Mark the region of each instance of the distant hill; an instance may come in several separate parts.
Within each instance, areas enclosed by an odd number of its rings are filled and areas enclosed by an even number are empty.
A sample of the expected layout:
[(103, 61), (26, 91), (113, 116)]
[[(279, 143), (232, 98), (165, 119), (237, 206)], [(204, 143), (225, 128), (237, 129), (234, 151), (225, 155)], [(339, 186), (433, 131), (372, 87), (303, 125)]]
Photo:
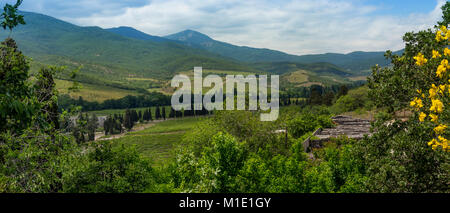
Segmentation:
[(306, 55), (298, 56), (285, 53), (280, 51), (242, 46), (238, 46), (223, 42), (217, 41), (202, 33), (190, 30), (186, 30), (175, 34), (165, 36), (165, 38), (179, 42), (192, 47), (204, 49), (217, 54), (245, 62), (253, 63), (266, 62), (284, 62), (311, 63), (322, 62), (331, 63), (341, 67), (354, 74), (367, 74), (367, 70), (376, 64), (383, 66), (389, 65), (389, 61), (386, 60), (384, 56), (384, 52), (353, 52), (348, 54), (328, 53), (324, 54)]
[[(244, 46), (238, 46), (215, 40), (208, 36), (199, 32), (192, 30), (188, 30), (162, 37), (152, 36), (128, 27), (120, 27), (107, 30), (128, 37), (142, 40), (163, 41), (171, 40), (192, 48), (201, 49), (232, 59), (247, 63), (259, 63), (282, 62), (305, 63), (303, 64), (314, 63), (330, 63), (340, 67), (348, 73), (355, 75), (369, 75), (371, 67), (377, 64), (381, 66), (389, 66), (389, 61), (384, 58), (384, 52), (366, 52), (358, 51), (347, 54), (332, 53), (305, 55), (298, 56), (289, 54), (279, 51), (261, 48), (255, 48)], [(396, 51), (397, 55), (402, 51)]]
[[(344, 83), (351, 83), (350, 77), (361, 73), (361, 69), (368, 67), (376, 63), (383, 65), (380, 59), (381, 53), (369, 53), (357, 52), (350, 54), (328, 54), (299, 56), (291, 55), (278, 51), (237, 46), (223, 42), (217, 41), (208, 36), (192, 30), (188, 30), (165, 37), (152, 36), (129, 27), (123, 27), (104, 29), (97, 27), (82, 27), (41, 14), (28, 12), (19, 12), (25, 16), (26, 25), (22, 25), (15, 28), (11, 37), (16, 40), (20, 50), (27, 56), (32, 58), (31, 65), (33, 71), (44, 65), (62, 65), (67, 66), (69, 70), (82, 66), (81, 71), (77, 79), (90, 87), (83, 94), (91, 94), (99, 92), (93, 88), (101, 89), (102, 92), (117, 89), (130, 91), (122, 94), (132, 94), (155, 91), (163, 92), (169, 95), (172, 90), (169, 80), (177, 73), (185, 73), (192, 70), (196, 66), (202, 66), (207, 73), (223, 74), (230, 73), (280, 74), (282, 87), (290, 87), (309, 86), (314, 84), (325, 85), (332, 85)], [(6, 38), (10, 32), (0, 29), (0, 39)], [(58, 78), (67, 80), (67, 74), (62, 73)], [(103, 99), (108, 99), (106, 94)]]
[(131, 27), (129, 27), (121, 26), (121, 27), (105, 29), (108, 31), (120, 35), (131, 38), (142, 40), (158, 42), (173, 42), (172, 40), (161, 37), (155, 36), (150, 35), (137, 30)]
[[(170, 79), (176, 73), (193, 69), (194, 66), (202, 66), (206, 69), (214, 69), (248, 71), (255, 72), (253, 68), (241, 63), (204, 50), (193, 48), (173, 42), (156, 42), (148, 39), (144, 41), (141, 34), (141, 39), (128, 38), (132, 35), (124, 36), (96, 27), (80, 27), (45, 15), (28, 12), (21, 12), (25, 17), (26, 25), (21, 25), (14, 30), (12, 36), (17, 42), (20, 49), (28, 56), (33, 58), (34, 63), (64, 65), (72, 68), (83, 65), (81, 73), (98, 79), (116, 81), (129, 77), (149, 77), (161, 79)], [(6, 38), (9, 32), (1, 30), (0, 39)], [(134, 32), (134, 37), (140, 33)], [(133, 31), (127, 28), (128, 32)]]

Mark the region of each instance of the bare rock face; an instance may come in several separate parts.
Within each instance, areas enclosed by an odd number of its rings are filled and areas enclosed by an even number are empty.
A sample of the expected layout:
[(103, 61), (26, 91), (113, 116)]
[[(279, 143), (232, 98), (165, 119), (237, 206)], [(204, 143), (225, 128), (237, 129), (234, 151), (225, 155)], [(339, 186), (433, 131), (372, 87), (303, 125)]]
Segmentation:
[(331, 118), (336, 125), (336, 126), (332, 128), (320, 129), (316, 130), (313, 135), (316, 139), (309, 138), (303, 142), (303, 146), (306, 152), (312, 148), (318, 148), (322, 147), (323, 142), (330, 140), (332, 138), (336, 138), (340, 136), (344, 135), (351, 139), (355, 139), (357, 140), (361, 139), (366, 135), (371, 136), (372, 134), (370, 130), (371, 125), (369, 120), (359, 119), (348, 116), (336, 116)]

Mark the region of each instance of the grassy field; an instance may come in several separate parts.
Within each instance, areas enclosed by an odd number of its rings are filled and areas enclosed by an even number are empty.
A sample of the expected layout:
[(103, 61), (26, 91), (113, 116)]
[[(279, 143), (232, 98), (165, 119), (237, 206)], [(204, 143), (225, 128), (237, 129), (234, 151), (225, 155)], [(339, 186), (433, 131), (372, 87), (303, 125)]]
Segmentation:
[[(108, 99), (118, 99), (124, 97), (128, 95), (138, 95), (139, 93), (129, 90), (120, 89), (112, 87), (82, 83), (79, 84), (83, 87), (78, 91), (74, 92), (70, 94), (71, 97), (76, 99), (80, 96), (82, 96), (84, 100), (91, 101), (95, 101), (102, 102)], [(68, 88), (72, 86), (72, 82), (65, 80), (59, 80), (55, 80), (57, 90), (62, 94), (67, 94)]]
[(285, 76), (282, 76), (285, 78), (282, 78), (290, 83), (297, 84), (299, 84), (304, 83), (308, 81), (308, 76), (307, 72), (303, 70), (298, 70), (300, 71), (293, 72)]
[(144, 130), (135, 132), (131, 132), (121, 138), (112, 140), (115, 144), (123, 144), (127, 146), (136, 146), (136, 148), (143, 156), (151, 159), (156, 166), (164, 165), (175, 157), (175, 151), (178, 146), (182, 145), (182, 139), (185, 132), (190, 130), (195, 127), (197, 123), (208, 118), (204, 117), (191, 117), (187, 118), (177, 119), (160, 122)]

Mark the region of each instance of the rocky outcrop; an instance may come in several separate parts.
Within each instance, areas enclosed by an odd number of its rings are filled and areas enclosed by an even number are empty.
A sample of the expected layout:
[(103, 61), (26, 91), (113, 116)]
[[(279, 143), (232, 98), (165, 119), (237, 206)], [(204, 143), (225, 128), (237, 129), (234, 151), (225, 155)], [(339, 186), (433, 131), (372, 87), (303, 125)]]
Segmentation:
[(304, 141), (303, 144), (304, 149), (308, 152), (312, 148), (318, 148), (322, 147), (323, 142), (330, 140), (332, 138), (336, 138), (340, 136), (344, 135), (351, 139), (355, 139), (357, 140), (361, 139), (366, 135), (371, 136), (372, 134), (370, 130), (371, 125), (369, 120), (359, 119), (348, 116), (336, 116), (331, 118), (336, 125), (336, 126), (332, 128), (320, 129), (320, 128), (313, 133), (313, 136)]

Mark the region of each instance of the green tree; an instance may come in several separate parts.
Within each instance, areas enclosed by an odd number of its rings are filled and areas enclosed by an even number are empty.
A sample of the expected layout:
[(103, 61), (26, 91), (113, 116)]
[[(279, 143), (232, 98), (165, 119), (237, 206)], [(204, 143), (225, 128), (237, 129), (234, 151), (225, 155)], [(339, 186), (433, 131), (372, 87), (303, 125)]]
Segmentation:
[(155, 119), (158, 120), (161, 118), (160, 108), (158, 105), (156, 108), (155, 115)]
[[(449, 153), (442, 151), (433, 151), (427, 144), (432, 138), (433, 126), (428, 122), (418, 122), (418, 113), (413, 113), (407, 121), (396, 118), (394, 112), (409, 108), (410, 103), (421, 91), (428, 92), (429, 86), (440, 81), (434, 69), (425, 69), (417, 64), (414, 58), (419, 53), (423, 54), (425, 58), (431, 59), (433, 49), (442, 52), (447, 46), (447, 41), (436, 41), (436, 36), (430, 29), (414, 33), (406, 33), (403, 39), (405, 43), (405, 51), (400, 55), (393, 55), (389, 50), (386, 54), (393, 66), (385, 68), (375, 67), (372, 75), (369, 79), (370, 97), (378, 107), (386, 108), (389, 113), (379, 113), (373, 127), (378, 130), (372, 136), (361, 141), (356, 144), (358, 152), (354, 152), (355, 156), (361, 156), (367, 169), (368, 176), (367, 185), (368, 191), (375, 192), (448, 192), (449, 169)], [(448, 24), (450, 15), (450, 1), (443, 6), (443, 19), (441, 23)], [(432, 67), (437, 67), (436, 61), (431, 60), (426, 64)]]
[(3, 133), (7, 131), (14, 133), (19, 133), (31, 125), (32, 118), (38, 109), (38, 103), (31, 87), (32, 86), (28, 80), (29, 76), (29, 64), (26, 60), (25, 56), (18, 50), (15, 41), (8, 37), (4, 42), (1, 43), (0, 50), (2, 54), (0, 60), (0, 133)]
[(17, 0), (16, 4), (12, 5), (8, 4), (5, 4), (3, 11), (3, 12), (0, 17), (2, 20), (1, 26), (6, 30), (7, 27), (10, 31), (10, 33), (9, 38), (13, 29), (13, 28), (20, 24), (26, 24), (24, 20), (24, 16), (22, 15), (18, 15), (18, 8), (24, 0)]
[(98, 119), (94, 112), (88, 122), (88, 137), (89, 141), (94, 141), (95, 139), (95, 133), (98, 126)]
[(219, 133), (213, 136), (212, 141), (212, 148), (207, 147), (203, 152), (203, 156), (199, 161), (201, 169), (200, 170), (205, 171), (202, 178), (205, 180), (199, 185), (200, 191), (211, 192), (219, 192), (224, 193), (235, 192), (236, 188), (236, 177), (243, 166), (247, 156), (244, 144), (237, 141), (233, 136), (219, 132)]
[(164, 121), (166, 118), (166, 107), (162, 107), (162, 111), (161, 115)]
[(148, 112), (149, 120), (152, 121), (153, 121), (153, 118), (151, 108), (148, 108)]
[(128, 109), (127, 108), (125, 113), (124, 120), (124, 126), (127, 130), (131, 130), (134, 124), (132, 120), (132, 114), (130, 110)]

